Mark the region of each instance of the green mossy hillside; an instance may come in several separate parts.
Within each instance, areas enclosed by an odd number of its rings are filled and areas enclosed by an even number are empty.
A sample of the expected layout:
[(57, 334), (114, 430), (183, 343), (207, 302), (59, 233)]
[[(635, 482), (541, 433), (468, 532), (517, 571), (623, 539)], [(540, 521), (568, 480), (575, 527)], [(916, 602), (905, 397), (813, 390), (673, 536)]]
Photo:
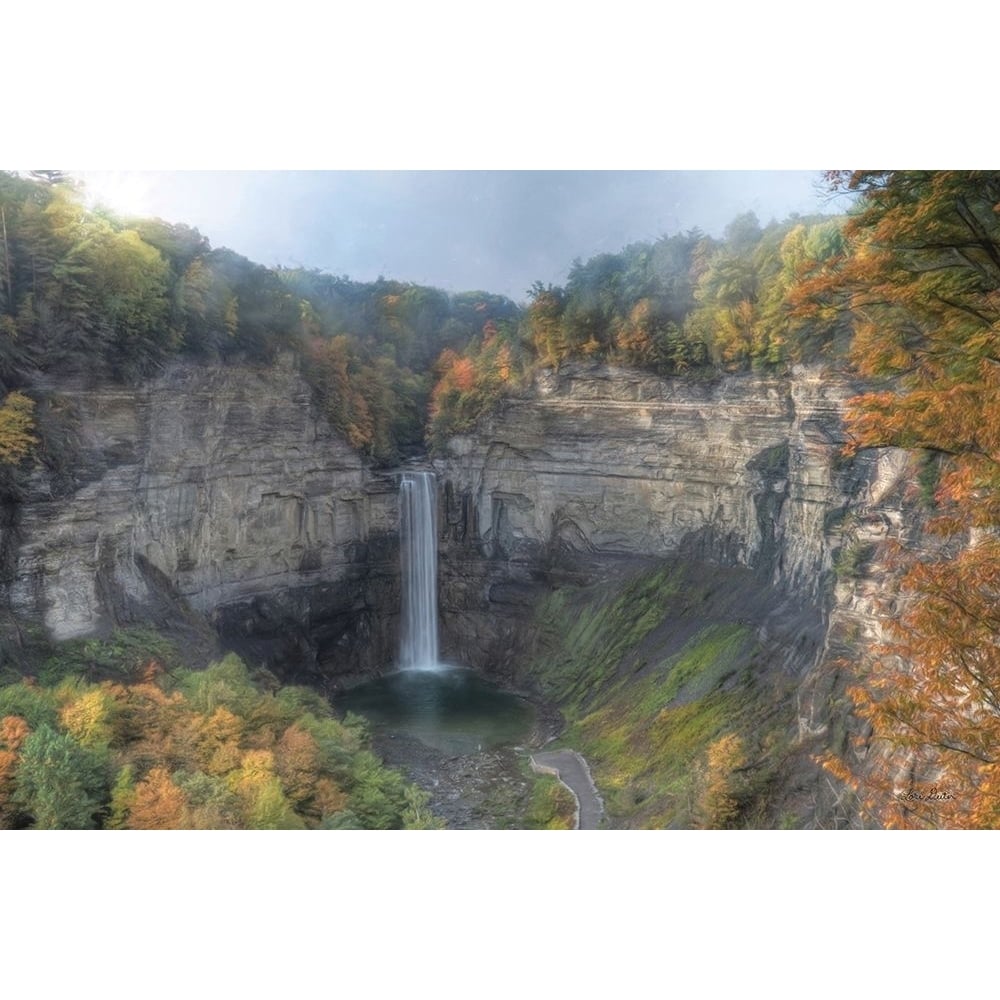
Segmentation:
[(573, 829), (576, 812), (576, 802), (572, 793), (556, 778), (550, 775), (540, 774), (534, 775), (530, 805), (524, 820), (524, 827), (533, 830), (566, 830)]
[(749, 574), (720, 571), (715, 580), (677, 563), (640, 573), (627, 581), (557, 589), (540, 606), (535, 617), (541, 640), (527, 676), (565, 715), (567, 726), (559, 742), (582, 752), (590, 764), (612, 826), (658, 828), (766, 825), (770, 813), (769, 788), (787, 749), (791, 718), (785, 680), (768, 670), (767, 654), (760, 646), (750, 620), (759, 612), (760, 594), (746, 602), (751, 618), (741, 616), (740, 590), (753, 584)]

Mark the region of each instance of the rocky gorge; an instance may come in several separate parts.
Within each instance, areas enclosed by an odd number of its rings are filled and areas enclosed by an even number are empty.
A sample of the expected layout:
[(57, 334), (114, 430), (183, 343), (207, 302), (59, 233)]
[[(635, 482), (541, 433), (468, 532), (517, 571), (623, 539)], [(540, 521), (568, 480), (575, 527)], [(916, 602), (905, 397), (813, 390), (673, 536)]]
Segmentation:
[[(837, 662), (880, 634), (881, 569), (873, 546), (899, 530), (912, 476), (905, 452), (869, 451), (848, 462), (841, 457), (843, 403), (858, 390), (845, 376), (820, 367), (795, 369), (789, 376), (726, 375), (700, 380), (658, 377), (599, 365), (572, 364), (539, 374), (532, 386), (503, 402), (432, 461), (439, 483), (442, 654), (530, 690), (537, 641), (530, 623), (544, 597), (559, 588), (615, 580), (637, 567), (669, 559), (683, 564), (705, 586), (704, 621), (735, 622), (755, 639), (754, 684), (780, 686), (795, 733), (778, 800), (805, 825), (854, 825), (852, 808), (811, 759), (853, 730)], [(170, 365), (159, 377), (132, 388), (62, 382), (46, 387), (73, 429), (74, 479), (67, 483), (40, 466), (2, 531), (2, 600), (10, 641), (33, 626), (54, 640), (101, 634), (117, 626), (147, 622), (208, 644), (216, 641), (281, 674), (333, 689), (394, 662), (399, 602), (396, 478), (370, 467), (320, 417), (295, 363), (286, 359), (271, 367)], [(695, 627), (664, 609), (665, 649), (679, 650)], [(837, 570), (848, 545), (868, 554), (845, 574)]]
[(788, 377), (737, 375), (702, 381), (666, 379), (594, 365), (572, 365), (538, 376), (532, 393), (505, 402), (469, 435), (456, 439), (440, 469), (447, 504), (442, 592), (445, 641), (464, 662), (480, 662), (524, 685), (547, 654), (522, 622), (553, 588), (615, 577), (646, 559), (664, 559), (684, 567), (688, 585), (702, 588), (705, 604), (673, 614), (666, 608), (657, 641), (646, 643), (646, 659), (677, 657), (704, 623), (735, 624), (751, 633), (756, 651), (749, 663), (754, 692), (770, 686), (776, 700), (787, 700), (787, 720), (795, 732), (780, 780), (783, 806), (808, 825), (853, 825), (859, 821), (855, 800), (817, 768), (816, 758), (829, 750), (848, 753), (848, 736), (862, 731), (850, 713), (845, 663), (856, 662), (863, 647), (882, 639), (890, 572), (877, 556), (887, 538), (901, 539), (908, 522), (911, 546), (920, 538), (913, 461), (899, 449), (868, 450), (845, 460), (844, 406), (860, 387), (843, 374), (823, 367), (799, 367)]
[(326, 672), (369, 669), (392, 654), (381, 642), (392, 630), (378, 623), (396, 613), (395, 487), (391, 479), (373, 474), (314, 410), (309, 389), (290, 362), (266, 368), (174, 364), (159, 378), (133, 388), (61, 383), (50, 390), (73, 432), (73, 483), (59, 486), (48, 468), (37, 469), (3, 536), (5, 605), (18, 621), (42, 627), (53, 640), (101, 634), (116, 626), (147, 622), (173, 629), (199, 618), (216, 626), (227, 644), (259, 661), (293, 663), (300, 674), (316, 677)]
[(505, 566), (505, 576), (496, 589), (501, 604), (513, 577), (530, 578), (538, 566), (566, 564), (590, 557), (679, 556), (696, 562), (750, 568), (760, 582), (803, 601), (820, 604), (831, 565), (830, 541), (824, 529), (830, 513), (844, 508), (863, 492), (866, 469), (841, 466), (836, 457), (843, 442), (839, 413), (852, 389), (847, 381), (804, 370), (791, 379), (737, 376), (702, 382), (666, 379), (600, 367), (569, 367), (560, 375), (548, 373), (539, 378), (533, 396), (508, 401), (471, 436), (452, 441), (452, 454), (442, 466), (447, 494), (449, 539)]

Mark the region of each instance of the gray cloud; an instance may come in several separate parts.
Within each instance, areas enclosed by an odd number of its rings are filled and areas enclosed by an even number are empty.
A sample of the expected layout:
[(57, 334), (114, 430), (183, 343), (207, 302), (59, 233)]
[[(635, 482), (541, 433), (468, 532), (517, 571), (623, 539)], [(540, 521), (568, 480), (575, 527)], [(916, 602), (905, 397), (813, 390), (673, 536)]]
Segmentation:
[(753, 209), (764, 223), (774, 218), (825, 211), (818, 171), (291, 171), (262, 172), (184, 171), (142, 174), (146, 210), (170, 221), (195, 225), (217, 246), (227, 246), (261, 263), (315, 267), (364, 281), (383, 276), (438, 286), (452, 291), (482, 289), (521, 299), (533, 281), (561, 283), (573, 258), (616, 251), (628, 243), (698, 227), (716, 236), (735, 215)]

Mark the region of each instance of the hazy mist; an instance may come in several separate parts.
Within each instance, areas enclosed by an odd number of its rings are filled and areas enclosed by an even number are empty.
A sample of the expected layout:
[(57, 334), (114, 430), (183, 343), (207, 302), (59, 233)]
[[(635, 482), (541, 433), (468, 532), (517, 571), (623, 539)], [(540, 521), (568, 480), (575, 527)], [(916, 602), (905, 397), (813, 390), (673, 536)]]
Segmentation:
[(716, 236), (735, 215), (752, 209), (763, 223), (788, 216), (838, 210), (827, 203), (820, 171), (177, 171), (81, 173), (91, 197), (120, 212), (150, 215), (195, 226), (217, 246), (226, 246), (264, 265), (308, 266), (366, 281), (382, 276), (455, 290), (483, 289), (521, 300), (533, 281), (562, 283), (574, 258), (615, 251), (630, 243), (697, 227)]

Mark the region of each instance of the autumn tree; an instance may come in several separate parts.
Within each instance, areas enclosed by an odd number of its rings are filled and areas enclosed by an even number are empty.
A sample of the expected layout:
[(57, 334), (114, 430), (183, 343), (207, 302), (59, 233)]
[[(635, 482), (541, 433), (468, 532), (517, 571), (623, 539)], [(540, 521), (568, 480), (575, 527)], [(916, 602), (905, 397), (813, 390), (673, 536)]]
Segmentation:
[(827, 766), (857, 786), (882, 821), (891, 825), (994, 826), (1000, 821), (1000, 498), (1000, 172), (858, 171), (832, 174), (833, 187), (860, 195), (860, 206), (846, 226), (847, 251), (808, 283), (805, 290), (819, 309), (847, 309), (855, 324), (853, 358), (857, 369), (873, 383), (873, 390), (853, 400), (846, 424), (855, 448), (898, 446), (940, 456), (942, 472), (935, 497), (939, 514), (930, 527), (942, 536), (937, 556), (901, 552), (903, 614), (889, 625), (890, 637), (852, 692), (860, 714), (874, 729), (867, 765), (830, 759)]
[(528, 292), (530, 302), (525, 318), (526, 336), (532, 345), (540, 363), (547, 365), (558, 365), (569, 354), (569, 346), (563, 332), (562, 319), (566, 304), (565, 292), (560, 288), (536, 282)]
[(431, 420), (432, 440), (440, 444), (451, 435), (469, 430), (482, 408), (482, 401), (477, 393), (478, 379), (475, 365), (470, 357), (458, 354), (450, 349), (445, 349), (434, 367), (438, 377), (431, 394), (429, 413)]
[(666, 318), (661, 303), (649, 298), (641, 298), (632, 308), (627, 318), (617, 325), (615, 337), (615, 360), (626, 365), (651, 370), (660, 374), (682, 374), (706, 362), (707, 356), (701, 343), (686, 337), (676, 323)]
[(4, 464), (14, 465), (26, 457), (37, 443), (37, 437), (32, 433), (35, 402), (18, 390), (7, 394), (0, 406), (0, 467)]
[(125, 824), (128, 829), (139, 830), (167, 830), (188, 828), (188, 806), (185, 794), (174, 782), (169, 772), (163, 768), (153, 768), (146, 777), (135, 786)]
[[(130, 758), (141, 772), (156, 766), (174, 766), (187, 763), (191, 755), (190, 734), (177, 725), (189, 710), (181, 692), (165, 692), (156, 683), (143, 682), (128, 686), (116, 710), (117, 724), (128, 747)], [(180, 742), (178, 736), (184, 737)]]
[(5, 716), (0, 721), (0, 829), (7, 829), (16, 810), (11, 800), (14, 789), (14, 774), (18, 761), (18, 752), (30, 732), (30, 728), (25, 720), (17, 716)]
[(84, 692), (62, 707), (60, 711), (60, 722), (63, 729), (83, 746), (92, 748), (107, 747), (113, 736), (113, 720), (116, 709), (115, 700), (109, 691), (100, 687), (95, 687)]
[(704, 760), (697, 772), (698, 799), (696, 805), (696, 817), (699, 827), (710, 829), (727, 827), (738, 817), (740, 809), (740, 779), (737, 772), (747, 764), (743, 739), (734, 733), (728, 733), (714, 741), (707, 749)]
[(286, 794), (291, 802), (298, 808), (313, 795), (318, 776), (319, 760), (319, 751), (315, 739), (296, 722), (285, 730), (275, 747), (275, 767)]
[(199, 716), (196, 721), (197, 730), (196, 741), (196, 758), (201, 770), (210, 775), (223, 776), (239, 766), (241, 757), (240, 742), (245, 726), (245, 721), (224, 705), (219, 705), (210, 716)]
[(0, 718), (7, 716), (17, 716), (25, 720), (31, 729), (36, 729), (45, 724), (54, 729), (58, 726), (58, 706), (52, 691), (41, 686), (27, 678), (19, 682), (0, 687)]
[[(153, 632), (133, 630), (101, 640), (74, 640), (60, 645), (43, 667), (46, 677), (9, 682), (0, 676), (0, 827), (143, 829), (276, 829), (435, 826), (426, 798), (372, 755), (367, 724), (352, 713), (338, 720), (329, 701), (315, 690), (276, 686), (276, 679), (255, 674), (233, 653), (201, 670), (179, 667), (161, 668), (161, 654), (172, 663), (167, 643)], [(88, 681), (91, 672), (115, 674), (123, 680)]]
[(360, 450), (370, 448), (374, 441), (375, 431), (374, 423), (368, 403), (352, 381), (352, 369), (356, 372), (357, 361), (349, 338), (343, 334), (327, 340), (314, 341), (310, 349), (310, 357), (313, 368), (313, 380), (332, 426), (343, 435), (352, 446)]
[(305, 826), (302, 818), (297, 815), (285, 793), (276, 771), (275, 756), (270, 750), (250, 750), (243, 754), (240, 768), (228, 775), (227, 784), (238, 796), (242, 804), (242, 813), (247, 827), (255, 829), (301, 829)]
[(842, 249), (841, 220), (819, 217), (803, 219), (795, 217), (784, 223), (771, 223), (762, 231), (752, 216), (741, 217), (726, 230), (730, 238), (713, 252), (700, 260), (695, 305), (686, 318), (684, 329), (688, 342), (704, 344), (714, 363), (731, 370), (779, 366), (788, 362), (809, 361), (830, 353), (835, 333), (848, 326), (839, 311), (821, 320), (818, 313), (796, 309), (799, 285)]
[(229, 787), (225, 779), (200, 772), (183, 772), (175, 775), (174, 779), (185, 795), (188, 803), (188, 823), (192, 830), (242, 829), (241, 805), (238, 797)]
[(851, 325), (847, 314), (840, 310), (821, 312), (798, 309), (801, 287), (844, 251), (843, 218), (836, 218), (815, 222), (799, 222), (783, 236), (762, 290), (760, 305), (761, 353), (768, 363), (843, 357), (850, 339)]
[(312, 801), (312, 812), (320, 817), (321, 821), (326, 817), (332, 816), (344, 810), (347, 806), (348, 796), (336, 781), (326, 776), (317, 780)]

